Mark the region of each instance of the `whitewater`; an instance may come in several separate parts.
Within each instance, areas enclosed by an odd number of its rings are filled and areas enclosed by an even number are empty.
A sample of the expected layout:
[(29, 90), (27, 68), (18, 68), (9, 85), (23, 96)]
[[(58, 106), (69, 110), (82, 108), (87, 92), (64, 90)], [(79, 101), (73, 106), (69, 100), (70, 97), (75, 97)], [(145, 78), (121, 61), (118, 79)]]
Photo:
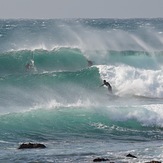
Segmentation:
[[(135, 163), (142, 163), (154, 160), (159, 161), (163, 161), (163, 47), (163, 19), (159, 18), (153, 19), (57, 19), (41, 20), (15, 19), (0, 20), (0, 133), (0, 162), (11, 163), (27, 162), (84, 163), (90, 163), (96, 158), (106, 158), (113, 162), (120, 163), (128, 162)], [(47, 148), (43, 149), (26, 149), (22, 150), (18, 149), (20, 144), (29, 142), (45, 144)], [(107, 87), (99, 87), (103, 84), (103, 80), (107, 81), (112, 85), (113, 95), (109, 94)], [(130, 153), (138, 158), (130, 158), (125, 156)]]

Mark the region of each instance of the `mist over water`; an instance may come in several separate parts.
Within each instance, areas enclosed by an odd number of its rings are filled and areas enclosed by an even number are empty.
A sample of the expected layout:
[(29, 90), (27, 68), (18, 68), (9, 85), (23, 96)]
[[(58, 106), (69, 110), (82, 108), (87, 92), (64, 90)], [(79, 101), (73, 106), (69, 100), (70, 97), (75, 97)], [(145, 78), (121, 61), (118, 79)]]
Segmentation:
[(83, 50), (93, 50), (91, 51), (100, 50), (116, 50), (120, 51), (125, 50), (132, 50), (157, 51), (162, 51), (162, 32), (161, 19), (127, 19), (124, 21), (120, 19), (84, 19), (69, 19), (61, 20), (56, 20), (0, 20), (1, 28), (1, 35), (0, 39), (3, 46), (1, 46), (1, 50), (19, 50), (26, 49), (30, 50), (39, 49), (51, 50), (58, 47), (77, 47)]
[[(163, 102), (163, 30), (163, 19), (65, 19), (57, 20), (0, 20), (0, 100), (0, 139), (2, 155), (1, 161), (5, 160), (7, 154), (5, 151), (7, 143), (7, 151), (14, 158), (13, 162), (22, 158), (22, 153), (17, 155), (17, 160), (13, 154), (13, 145), (16, 149), (20, 142), (43, 142), (48, 146), (48, 150), (44, 152), (48, 157), (43, 154), (44, 159), (35, 150), (34, 154), (39, 156), (39, 160), (31, 153), (25, 158), (27, 162), (44, 160), (47, 163), (49, 158), (54, 161), (63, 162), (67, 159), (70, 162), (90, 162), (94, 156), (109, 156), (120, 161), (129, 161), (123, 157), (117, 158), (114, 153), (118, 152), (118, 155), (125, 155), (125, 152), (132, 152), (141, 156), (139, 160), (134, 160), (141, 162), (150, 160), (152, 154), (159, 160), (163, 159), (161, 151), (162, 147), (158, 142), (162, 142)], [(107, 87), (100, 87), (104, 80), (106, 80), (111, 84), (113, 91), (113, 96), (109, 95)], [(148, 145), (153, 149), (155, 145), (155, 154), (148, 150)], [(108, 153), (108, 146), (112, 146), (112, 149)], [(132, 148), (131, 142), (135, 143), (135, 148)], [(121, 149), (118, 144), (122, 145)], [(91, 150), (93, 146), (95, 150)]]

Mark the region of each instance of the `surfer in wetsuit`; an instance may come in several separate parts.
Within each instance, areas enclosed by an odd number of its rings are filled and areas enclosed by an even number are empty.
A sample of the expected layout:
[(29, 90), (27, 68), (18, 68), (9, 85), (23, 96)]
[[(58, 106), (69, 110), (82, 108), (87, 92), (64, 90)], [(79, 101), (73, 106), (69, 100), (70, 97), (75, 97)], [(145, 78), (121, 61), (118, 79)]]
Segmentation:
[(31, 66), (30, 63), (27, 63), (25, 66), (27, 71), (28, 70), (32, 67)]
[(106, 86), (108, 87), (108, 90), (111, 94), (112, 92), (112, 88), (109, 82), (106, 82), (106, 80), (103, 80), (103, 83), (100, 87), (105, 85)]
[(93, 65), (93, 62), (89, 60), (87, 60), (88, 64), (89, 67)]
[(25, 66), (27, 71), (28, 70), (29, 70), (33, 68), (34, 66), (34, 61), (31, 59)]

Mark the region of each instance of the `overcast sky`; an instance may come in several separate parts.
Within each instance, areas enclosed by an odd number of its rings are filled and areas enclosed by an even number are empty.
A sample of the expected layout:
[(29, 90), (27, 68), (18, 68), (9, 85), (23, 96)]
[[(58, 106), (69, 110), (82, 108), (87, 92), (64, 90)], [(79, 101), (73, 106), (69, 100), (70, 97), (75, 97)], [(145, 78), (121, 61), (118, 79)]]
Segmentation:
[(163, 19), (163, 0), (0, 0), (0, 19), (13, 18), (30, 18), (34, 19), (37, 18), (42, 19), (47, 18), (45, 19), (62, 18), (149, 18), (162, 17)]

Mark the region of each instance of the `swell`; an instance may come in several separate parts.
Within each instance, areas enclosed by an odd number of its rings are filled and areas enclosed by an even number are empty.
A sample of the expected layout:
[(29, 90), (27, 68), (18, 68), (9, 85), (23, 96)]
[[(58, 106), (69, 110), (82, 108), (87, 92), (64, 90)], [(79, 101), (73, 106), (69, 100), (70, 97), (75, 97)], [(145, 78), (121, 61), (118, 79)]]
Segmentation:
[(156, 124), (155, 126), (149, 124), (144, 127), (143, 123), (133, 118), (124, 120), (115, 119), (111, 116), (109, 112), (102, 111), (101, 113), (95, 109), (101, 109), (99, 108), (87, 108), (77, 107), (79, 108), (73, 107), (62, 107), (62, 108), (46, 110), (44, 109), (35, 110), (23, 113), (14, 113), (6, 115), (0, 116), (0, 124), (1, 130), (0, 137), (9, 140), (10, 138), (10, 134), (12, 134), (12, 140), (17, 136), (17, 140), (21, 141), (22, 136), (24, 141), (30, 139), (36, 140), (51, 139), (57, 139), (58, 135), (66, 137), (72, 136), (74, 135), (84, 137), (100, 138), (104, 137), (105, 139), (130, 140), (138, 141), (142, 140), (146, 141), (151, 140), (162, 140), (163, 128)]
[[(0, 73), (4, 75), (5, 74), (14, 74), (23, 73), (31, 71), (37, 71), (41, 72), (46, 71), (63, 71), (61, 70), (73, 71), (82, 69), (89, 66), (87, 60), (79, 49), (67, 48), (58, 48), (60, 49), (55, 49), (51, 51), (43, 50), (36, 50), (32, 51), (30, 50), (14, 51), (3, 53), (0, 54)], [(30, 64), (30, 67), (27, 67), (27, 64)]]
[(129, 65), (133, 67), (141, 68), (146, 69), (160, 69), (163, 65), (163, 52), (161, 51), (156, 52), (138, 51), (133, 51), (129, 50), (123, 51), (115, 51), (111, 50), (107, 51), (87, 51), (83, 52), (79, 49), (75, 48), (67, 48), (61, 47), (63, 48), (54, 49), (50, 51), (46, 50), (37, 49), (33, 51), (29, 50), (13, 51), (0, 54), (0, 75), (2, 76), (4, 75), (24, 73), (34, 73), (58, 71), (77, 71), (88, 67), (92, 65), (92, 64), (97, 65), (103, 64), (108, 65), (113, 65), (122, 64)]
[(21, 74), (13, 75), (7, 75), (3, 77), (1, 77), (0, 84), (2, 88), (5, 86), (13, 86), (22, 88), (31, 86), (31, 89), (39, 87), (41, 85), (48, 86), (53, 88), (58, 85), (66, 84), (70, 83), (76, 85), (74, 84), (80, 85), (91, 88), (95, 87), (93, 86), (99, 84), (100, 77), (98, 69), (95, 67), (90, 67), (92, 68), (87, 68), (82, 70), (74, 71), (52, 72), (35, 73), (20, 75)]
[[(112, 65), (116, 66), (119, 65), (131, 66), (136, 68), (147, 69), (161, 69), (163, 65), (163, 52), (161, 51), (155, 51), (151, 52), (147, 51), (136, 51), (130, 50), (120, 51), (111, 50), (107, 51), (96, 51), (94, 54), (94, 58), (91, 59), (97, 64)], [(100, 53), (100, 57), (99, 55)]]
[(95, 66), (90, 68), (85, 69), (78, 71), (72, 72), (65, 71), (67, 72), (50, 72), (33, 74), (15, 75), (10, 75), (0, 79), (0, 84), (1, 94), (0, 98), (1, 104), (0, 109), (1, 107), (1, 114), (5, 113), (18, 111), (23, 110), (21, 111), (31, 108), (35, 107), (37, 105), (42, 105), (54, 100), (58, 103), (63, 104), (69, 104), (74, 103), (80, 100), (83, 101), (88, 99), (95, 98), (95, 95), (99, 92), (98, 88), (101, 83), (100, 75), (98, 70)]

